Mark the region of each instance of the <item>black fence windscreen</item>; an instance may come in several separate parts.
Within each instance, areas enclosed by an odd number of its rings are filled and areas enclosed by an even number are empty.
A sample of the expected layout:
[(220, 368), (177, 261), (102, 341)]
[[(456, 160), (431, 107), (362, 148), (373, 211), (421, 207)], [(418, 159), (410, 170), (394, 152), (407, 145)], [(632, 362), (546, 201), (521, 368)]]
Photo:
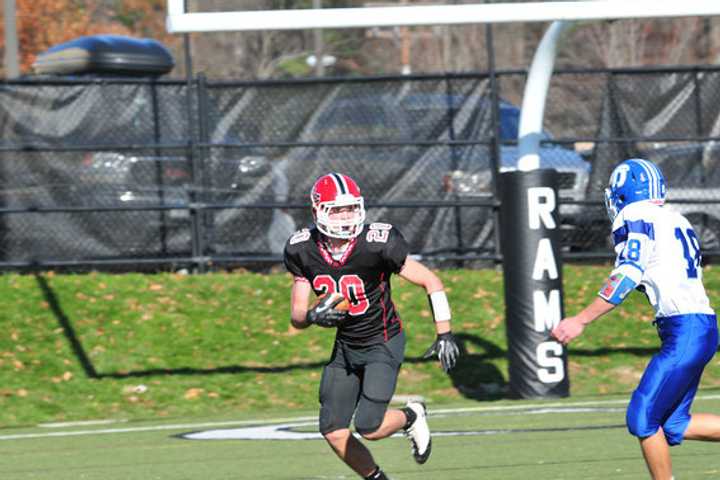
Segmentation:
[[(272, 263), (279, 261), (285, 240), (295, 230), (312, 223), (308, 191), (317, 177), (332, 170), (347, 173), (359, 183), (368, 205), (368, 220), (394, 223), (409, 240), (413, 252), (432, 262), (468, 265), (501, 259), (495, 227), (499, 202), (494, 181), (498, 173), (516, 169), (520, 100), (525, 80), (525, 72), (497, 72), (494, 84), (486, 74), (338, 79), (286, 82), (210, 82), (200, 77), (191, 82), (131, 80), (32, 80), (0, 84), (0, 266), (56, 265), (97, 266), (160, 264)], [(720, 180), (717, 141), (720, 137), (720, 70), (710, 68), (555, 72), (546, 108), (547, 131), (540, 150), (541, 167), (558, 169), (563, 254), (569, 258), (609, 258), (608, 226), (600, 194), (615, 163), (639, 155), (658, 162), (668, 179), (670, 204), (689, 216), (699, 232), (706, 254), (720, 254)]]

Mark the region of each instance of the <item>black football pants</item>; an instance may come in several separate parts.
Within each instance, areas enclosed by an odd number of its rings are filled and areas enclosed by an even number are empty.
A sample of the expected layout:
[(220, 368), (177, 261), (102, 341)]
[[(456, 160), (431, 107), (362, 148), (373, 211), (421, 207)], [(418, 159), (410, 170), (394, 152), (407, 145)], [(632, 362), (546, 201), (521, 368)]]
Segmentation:
[(395, 390), (400, 367), (404, 358), (405, 335), (402, 331), (383, 344), (361, 347), (351, 346), (336, 340), (330, 361), (324, 368), (320, 385), (319, 398), (321, 405), (319, 419), (320, 432), (324, 434), (349, 427), (354, 412), (355, 414), (355, 430), (361, 434), (374, 432), (380, 427), (389, 403)]

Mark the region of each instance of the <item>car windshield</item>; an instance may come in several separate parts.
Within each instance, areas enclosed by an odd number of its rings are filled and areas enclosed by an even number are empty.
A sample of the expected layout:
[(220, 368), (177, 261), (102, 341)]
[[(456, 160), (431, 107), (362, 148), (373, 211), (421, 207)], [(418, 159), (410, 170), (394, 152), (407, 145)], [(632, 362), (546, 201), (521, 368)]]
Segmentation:
[[(310, 130), (314, 141), (349, 141), (358, 140), (367, 141), (420, 140), (432, 140), (441, 135), (444, 130), (448, 129), (448, 122), (452, 119), (454, 125), (477, 124), (476, 120), (483, 118), (486, 123), (490, 119), (492, 103), (489, 98), (479, 95), (452, 95), (429, 93), (399, 97), (396, 102), (393, 97), (345, 99), (337, 101), (321, 114)], [(499, 107), (500, 123), (500, 139), (504, 144), (517, 142), (520, 120), (520, 108), (501, 99)], [(455, 132), (459, 135), (476, 136), (477, 132)], [(543, 138), (552, 138), (547, 132), (542, 131)]]
[(674, 142), (667, 144), (660, 144), (640, 145), (639, 157), (651, 159), (660, 165), (665, 176), (670, 191), (678, 188), (682, 189), (714, 186), (720, 184), (720, 150), (715, 143)]
[(500, 108), (500, 137), (501, 141), (514, 141), (518, 138), (520, 114), (520, 110), (515, 106), (502, 102)]
[(386, 140), (402, 138), (401, 123), (399, 119), (393, 117), (387, 109), (379, 105), (356, 103), (351, 104), (347, 103), (339, 105), (323, 113), (313, 131), (319, 140)]
[[(416, 94), (405, 98), (401, 102), (402, 110), (407, 112), (412, 118), (414, 125), (433, 126), (439, 122), (441, 126), (447, 123), (448, 117), (452, 114), (452, 118), (464, 118), (471, 113), (475, 115), (480, 113), (488, 118), (491, 114), (492, 102), (488, 97), (480, 95), (442, 94)], [(500, 128), (499, 134), (501, 142), (516, 142), (518, 138), (520, 118), (520, 108), (504, 100), (500, 100), (499, 108)], [(543, 138), (552, 138), (548, 132), (542, 131)], [(423, 131), (421, 128), (416, 128), (415, 137)], [(435, 131), (428, 127), (425, 131)]]

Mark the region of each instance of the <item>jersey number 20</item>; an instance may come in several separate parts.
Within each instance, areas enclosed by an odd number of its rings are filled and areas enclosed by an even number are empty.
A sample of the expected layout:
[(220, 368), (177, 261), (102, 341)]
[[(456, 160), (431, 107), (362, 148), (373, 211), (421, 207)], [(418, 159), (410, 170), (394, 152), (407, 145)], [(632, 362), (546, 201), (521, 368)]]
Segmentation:
[(321, 294), (334, 293), (339, 292), (349, 301), (350, 305), (349, 311), (350, 315), (359, 315), (364, 313), (368, 310), (369, 304), (367, 297), (363, 280), (357, 275), (344, 275), (336, 282), (334, 278), (326, 274), (316, 276), (313, 280), (313, 288), (317, 291), (321, 291)]

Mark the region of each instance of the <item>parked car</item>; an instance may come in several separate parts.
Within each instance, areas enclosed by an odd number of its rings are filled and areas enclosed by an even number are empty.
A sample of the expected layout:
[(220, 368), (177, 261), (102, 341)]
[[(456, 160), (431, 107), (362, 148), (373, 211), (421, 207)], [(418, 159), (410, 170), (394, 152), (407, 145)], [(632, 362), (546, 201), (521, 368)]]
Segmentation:
[[(315, 179), (329, 171), (337, 171), (347, 173), (357, 180), (369, 205), (369, 220), (401, 224), (416, 252), (424, 246), (424, 234), (420, 233), (437, 213), (431, 209), (399, 209), (374, 207), (374, 205), (400, 200), (407, 201), (435, 200), (441, 198), (440, 183), (430, 182), (428, 178), (441, 178), (443, 171), (449, 167), (448, 158), (438, 149), (432, 149), (416, 144), (421, 138), (412, 136), (410, 120), (404, 112), (394, 107), (391, 97), (383, 95), (370, 95), (363, 97), (336, 97), (325, 103), (308, 118), (296, 140), (309, 146), (289, 148), (280, 156), (280, 165), (288, 180), (290, 200), (296, 203), (308, 203), (310, 189)], [(309, 210), (292, 211), (296, 225), (306, 226), (312, 221)]]
[[(458, 199), (492, 198), (491, 142), (477, 143), (478, 139), (490, 139), (492, 134), (491, 100), (480, 94), (447, 94), (434, 92), (390, 95), (369, 94), (361, 97), (334, 97), (308, 119), (299, 139), (313, 146), (290, 149), (283, 159), (291, 187), (290, 198), (301, 201), (306, 197), (313, 180), (325, 172), (335, 170), (350, 173), (359, 183), (369, 203), (381, 205), (369, 210), (370, 219), (400, 224), (413, 250), (439, 253), (462, 241), (462, 248), (484, 253), (493, 253), (493, 215), (492, 208), (476, 207), (391, 208), (381, 204), (393, 202), (451, 201)], [(556, 168), (560, 173), (560, 197), (576, 200), (585, 200), (590, 164), (573, 150), (544, 143), (540, 153), (541, 168)], [(503, 100), (500, 104), (501, 172), (516, 169), (518, 149), (516, 143), (520, 109)], [(582, 217), (582, 205), (562, 205), (563, 228), (570, 243)], [(308, 223), (310, 219), (306, 216), (295, 218), (298, 224)]]
[[(694, 227), (704, 251), (720, 251), (720, 144), (713, 142), (658, 142), (644, 143), (637, 143), (635, 150), (624, 155), (650, 159), (660, 165), (668, 186), (667, 207), (675, 210), (686, 216)], [(598, 249), (612, 250), (612, 239), (609, 233), (610, 225), (604, 209), (599, 207), (604, 203), (602, 193), (607, 181), (606, 177), (617, 162), (617, 158), (607, 159), (596, 159), (595, 185), (588, 189), (588, 200), (595, 201), (598, 206), (594, 208), (586, 206), (582, 229), (585, 233), (585, 238), (592, 240), (590, 244)]]
[[(45, 207), (108, 207), (116, 210), (49, 215), (17, 215), (8, 217), (8, 254), (18, 258), (39, 255), (52, 259), (132, 257), (192, 256), (193, 229), (191, 220), (198, 220), (203, 248), (202, 254), (280, 253), (283, 246), (276, 239), (293, 231), (286, 212), (257, 208), (232, 208), (233, 205), (282, 202), (287, 198), (286, 185), (262, 151), (244, 146), (253, 123), (233, 121), (209, 126), (208, 141), (224, 145), (198, 152), (193, 166), (184, 149), (155, 149), (152, 144), (185, 143), (188, 133), (185, 94), (174, 85), (136, 82), (138, 76), (156, 77), (171, 71), (175, 63), (168, 49), (155, 40), (103, 35), (80, 38), (54, 47), (40, 55), (34, 65), (35, 73), (68, 82), (57, 87), (49, 98), (56, 98), (58, 107), (24, 113), (28, 118), (44, 111), (44, 117), (15, 123), (18, 137), (25, 143), (62, 142), (62, 146), (118, 145), (117, 150), (73, 151), (29, 159), (31, 153), (17, 163), (5, 162), (5, 167), (18, 189), (6, 191), (7, 205), (20, 208)], [(210, 96), (204, 110), (207, 116), (218, 114)], [(195, 209), (190, 207), (224, 205), (231, 208)], [(122, 149), (127, 146), (148, 145), (148, 149)], [(278, 232), (270, 243), (267, 232)], [(38, 88), (30, 93), (43, 95)]]
[[(197, 165), (195, 175), (187, 158), (183, 156), (169, 156), (135, 155), (116, 152), (96, 152), (87, 154), (78, 178), (84, 185), (91, 185), (98, 195), (115, 195), (113, 205), (125, 207), (178, 207), (158, 210), (147, 216), (141, 230), (151, 236), (164, 236), (172, 251), (190, 254), (192, 231), (190, 221), (192, 204), (226, 207), (198, 211), (199, 221), (203, 222), (204, 241), (208, 254), (241, 254), (251, 252), (280, 253), (284, 244), (284, 237), (279, 245), (274, 238), (292, 233), (295, 225), (283, 227), (278, 235), (276, 230), (287, 221), (280, 210), (245, 208), (233, 208), (233, 205), (283, 202), (287, 199), (286, 185), (274, 170), (268, 158), (251, 152), (244, 156), (235, 157), (224, 149), (215, 151), (215, 155), (203, 158)], [(268, 242), (268, 231), (276, 232)], [(136, 235), (140, 233), (135, 227)]]
[(156, 40), (147, 38), (142, 39), (118, 35), (92, 35), (80, 37), (54, 46), (38, 55), (32, 66), (35, 74), (66, 75), (83, 75), (94, 74), (108, 76), (156, 76), (166, 74), (174, 68), (175, 62), (171, 53), (164, 45)]
[[(559, 174), (559, 194), (561, 201), (560, 209), (563, 246), (568, 249), (586, 249), (592, 241), (591, 237), (584, 232), (589, 226), (586, 220), (586, 206), (577, 204), (562, 204), (562, 200), (581, 201), (586, 199), (590, 170), (590, 164), (575, 150), (551, 143), (552, 136), (544, 130), (539, 150), (539, 168), (555, 169)], [(492, 182), (493, 178), (488, 158), (473, 158), (468, 162), (449, 172), (443, 177), (445, 189), (461, 199), (493, 198)], [(502, 99), (499, 105), (499, 173), (513, 171), (518, 168), (519, 150), (517, 143), (521, 109)], [(491, 242), (494, 237), (488, 231), (487, 240)]]
[(720, 251), (720, 142), (674, 142), (672, 143), (654, 143), (641, 146), (640, 156), (650, 159), (659, 164), (664, 174), (668, 187), (668, 195), (667, 202), (670, 207), (685, 215), (692, 224), (698, 236), (701, 247), (706, 251)]

